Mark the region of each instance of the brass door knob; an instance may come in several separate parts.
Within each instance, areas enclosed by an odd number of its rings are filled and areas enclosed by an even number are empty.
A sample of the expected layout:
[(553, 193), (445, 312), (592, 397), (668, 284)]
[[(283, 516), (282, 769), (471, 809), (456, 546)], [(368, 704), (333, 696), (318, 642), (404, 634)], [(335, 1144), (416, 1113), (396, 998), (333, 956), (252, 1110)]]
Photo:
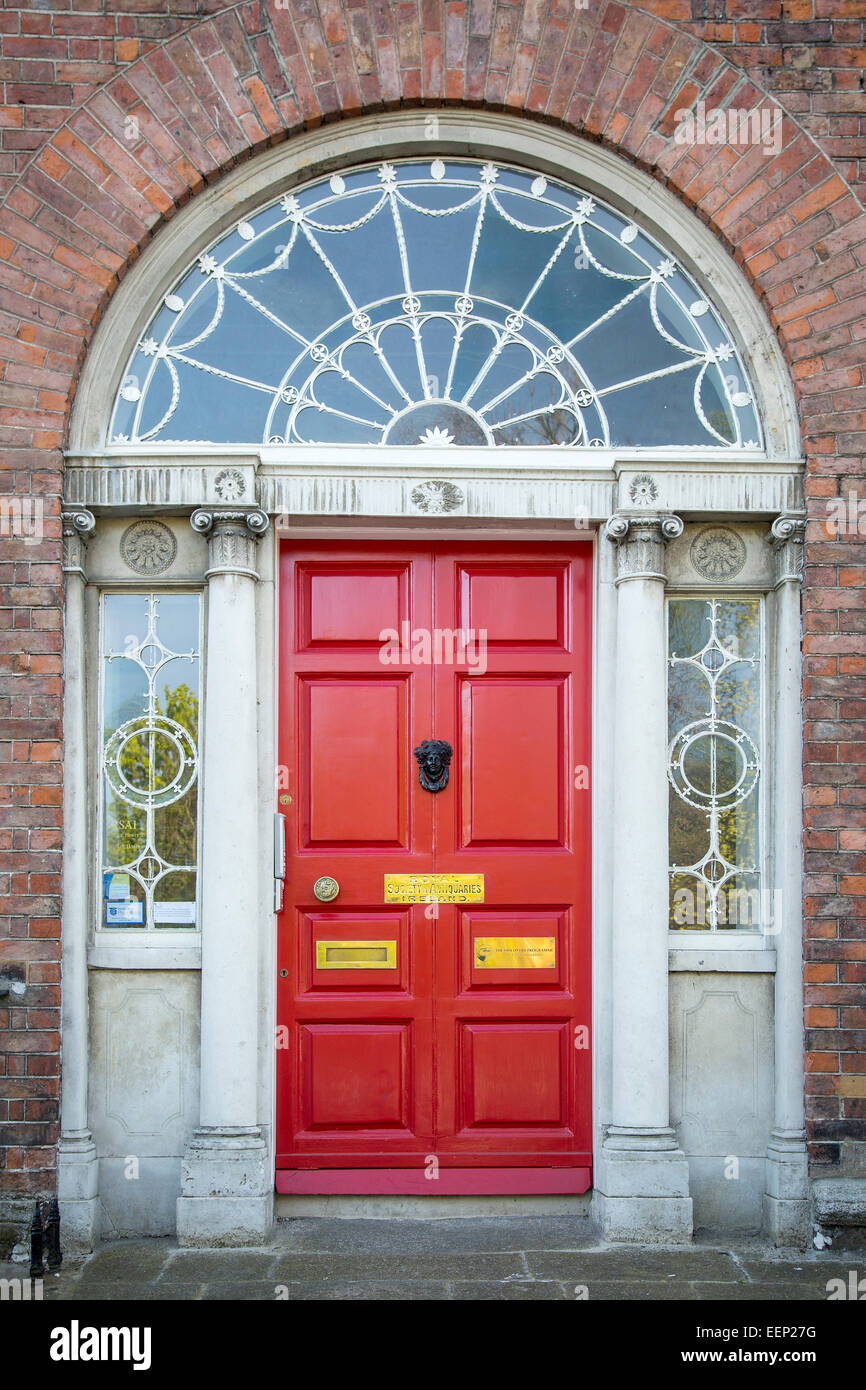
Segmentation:
[(329, 876), (323, 876), (316, 881), (313, 887), (314, 894), (319, 901), (328, 902), (336, 898), (340, 890), (338, 882), (333, 878)]

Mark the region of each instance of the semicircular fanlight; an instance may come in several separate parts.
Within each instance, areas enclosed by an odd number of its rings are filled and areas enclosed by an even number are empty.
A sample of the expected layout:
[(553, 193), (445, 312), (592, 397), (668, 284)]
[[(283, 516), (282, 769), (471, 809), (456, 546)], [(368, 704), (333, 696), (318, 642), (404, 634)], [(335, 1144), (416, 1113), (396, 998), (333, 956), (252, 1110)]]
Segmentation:
[(128, 363), (116, 400), (110, 443), (374, 444), (393, 446), (530, 445), (760, 449), (761, 430), (753, 392), (729, 331), (693, 280), (647, 233), (596, 198), (539, 175), (501, 166), (438, 159), (361, 168), (296, 190), (241, 221), (208, 250), (166, 296)]

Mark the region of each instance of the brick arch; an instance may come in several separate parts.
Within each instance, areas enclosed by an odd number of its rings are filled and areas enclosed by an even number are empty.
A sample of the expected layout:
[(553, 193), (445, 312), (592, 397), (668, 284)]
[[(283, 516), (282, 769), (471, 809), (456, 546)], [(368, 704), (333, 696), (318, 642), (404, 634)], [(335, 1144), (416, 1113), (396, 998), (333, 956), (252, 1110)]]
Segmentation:
[[(21, 640), (5, 665), (31, 682), (9, 713), (20, 791), (30, 788), (12, 841), (28, 884), (8, 910), (20, 920), (11, 960), (31, 962), (34, 981), (53, 989), (58, 974), (59, 890), (60, 633), (59, 508), (63, 441), (77, 374), (90, 337), (124, 271), (177, 208), (244, 158), (321, 123), (398, 107), (474, 106), (520, 114), (606, 144), (665, 183), (709, 225), (748, 276), (769, 315), (793, 374), (808, 465), (809, 530), (805, 689), (807, 788), (807, 1023), (825, 1031), (813, 1037), (813, 1136), (828, 1146), (863, 1123), (862, 1101), (837, 1085), (846, 997), (833, 991), (856, 988), (865, 888), (866, 813), (856, 768), (842, 766), (847, 739), (854, 747), (866, 692), (857, 650), (857, 613), (849, 598), (861, 546), (828, 540), (822, 525), (825, 502), (856, 483), (866, 440), (866, 392), (859, 324), (866, 310), (866, 215), (848, 185), (805, 128), (700, 38), (629, 3), (597, 0), (584, 11), (568, 0), (475, 0), (290, 0), (284, 10), (273, 0), (206, 1), (216, 13), (180, 28), (90, 93), (21, 170), (0, 217), (0, 357), (6, 358), (0, 405), (12, 491), (45, 493), (47, 523), (41, 546), (3, 540), (14, 574), (7, 592)], [(782, 118), (782, 149), (769, 157), (759, 148), (677, 144), (675, 112), (702, 100), (750, 110), (762, 106)], [(40, 1149), (14, 1151), (15, 1191), (32, 1192), (35, 1173), (52, 1166), (53, 1119), (29, 1140)], [(46, 1031), (45, 1056), (58, 1044)]]
[[(286, 9), (240, 0), (167, 39), (98, 89), (64, 122), (21, 175), (7, 201), (3, 243), (14, 298), (27, 295), (18, 329), (20, 370), (6, 379), (29, 377), (32, 402), (22, 401), (7, 423), (23, 444), (60, 448), (82, 354), (117, 282), (161, 224), (207, 183), (255, 152), (324, 122), (400, 106), (475, 105), (530, 116), (608, 145), (664, 182), (710, 226), (745, 271), (766, 308), (799, 384), (828, 367), (804, 340), (817, 332), (830, 350), (844, 345), (863, 306), (856, 248), (866, 240), (866, 219), (854, 195), (824, 153), (781, 107), (705, 42), (638, 8), (608, 0), (583, 11), (556, 0), (526, 0), (516, 5), (436, 5), (429, 0), (368, 7), (335, 0), (289, 0)], [(766, 111), (781, 122), (781, 149), (769, 157), (760, 147), (677, 143), (675, 113), (700, 101)], [(827, 424), (802, 385), (798, 391), (804, 439), (820, 448)], [(841, 363), (833, 369), (840, 387), (856, 385)]]

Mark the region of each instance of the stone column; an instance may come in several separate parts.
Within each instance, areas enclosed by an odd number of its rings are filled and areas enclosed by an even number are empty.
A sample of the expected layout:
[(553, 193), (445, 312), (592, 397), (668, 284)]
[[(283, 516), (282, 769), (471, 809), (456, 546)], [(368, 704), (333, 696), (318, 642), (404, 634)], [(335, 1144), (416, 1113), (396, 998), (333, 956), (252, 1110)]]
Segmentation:
[(64, 636), (64, 724), (62, 907), (62, 999), (61, 1130), (58, 1148), (58, 1199), (60, 1203), (64, 1249), (90, 1252), (98, 1235), (98, 1162), (96, 1149), (88, 1124), (88, 985), (87, 950), (89, 933), (88, 798), (85, 675), (84, 609), (86, 545), (96, 526), (92, 512), (81, 508), (62, 512), (63, 566), (65, 577)]
[(185, 1246), (257, 1244), (266, 1240), (273, 1218), (273, 1181), (266, 1145), (257, 1121), (259, 837), (255, 596), (257, 539), (268, 529), (268, 518), (261, 510), (200, 510), (192, 513), (191, 526), (209, 539), (208, 595), (202, 781), (202, 922), (201, 1079), (200, 1123), (183, 1158), (181, 1195), (177, 1203), (178, 1241)]
[(776, 951), (775, 1000), (775, 1114), (767, 1155), (764, 1208), (767, 1230), (777, 1245), (806, 1245), (811, 1227), (804, 1107), (803, 917), (801, 634), (800, 596), (805, 518), (784, 514), (773, 522), (769, 538), (776, 554), (775, 615), (775, 685), (773, 695), (774, 760), (774, 792), (773, 875), (781, 910), (772, 926)]
[(612, 988), (612, 1116), (595, 1169), (596, 1210), (604, 1235), (610, 1239), (677, 1242), (691, 1239), (692, 1209), (687, 1163), (670, 1126), (669, 1096), (667, 691), (664, 598), (666, 542), (682, 534), (683, 522), (675, 516), (619, 513), (608, 522), (605, 535), (617, 545), (616, 689), (614, 711)]

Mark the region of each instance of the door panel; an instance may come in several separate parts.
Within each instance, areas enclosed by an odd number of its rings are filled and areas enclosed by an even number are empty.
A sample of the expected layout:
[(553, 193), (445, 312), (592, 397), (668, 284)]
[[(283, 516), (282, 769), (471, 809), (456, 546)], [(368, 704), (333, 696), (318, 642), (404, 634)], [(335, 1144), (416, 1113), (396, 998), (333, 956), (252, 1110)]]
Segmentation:
[[(334, 542), (284, 552), (281, 568), (281, 759), (292, 775), (290, 866), (279, 930), (278, 1015), (289, 1045), (278, 1053), (278, 1168), (420, 1168), (434, 1155), (445, 1168), (486, 1173), (508, 1166), (522, 1182), (534, 1166), (589, 1166), (591, 1145), (590, 1028), (590, 832), (588, 779), (574, 775), (590, 763), (590, 546), (469, 544), (347, 546)], [(484, 903), (384, 906), (383, 875), (428, 873), (484, 874)], [(436, 794), (421, 788), (412, 750), (426, 738), (446, 739), (454, 749), (448, 786)], [(340, 895), (327, 905), (316, 902), (311, 886), (324, 874), (338, 879)], [(381, 651), (389, 632), (398, 639), (387, 657)], [(413, 644), (418, 629), (433, 636)]]
[(305, 811), (305, 848), (376, 844), (407, 848), (409, 832), (407, 815), (408, 747), (410, 684), (409, 677), (367, 677), (349, 675), (339, 678), (299, 679), (300, 732), (307, 752), (301, 798)]
[[(430, 1150), (433, 1132), (432, 1055), (433, 942), (414, 920), (424, 909), (383, 905), (383, 877), (386, 872), (432, 872), (432, 805), (412, 795), (413, 748), (428, 734), (433, 714), (429, 671), (381, 664), (381, 631), (425, 622), (430, 609), (432, 568), (429, 556), (391, 548), (385, 553), (335, 544), (284, 553), (281, 568), (280, 760), (292, 802), (279, 808), (288, 816), (288, 874), (278, 932), (277, 1167), (301, 1168), (348, 1162), (353, 1165), (414, 1163)], [(324, 905), (312, 892), (317, 879), (328, 876), (339, 882), (339, 896)], [(365, 941), (378, 943), (379, 968), (358, 968)]]
[(488, 676), (460, 680), (461, 722), (460, 739), (462, 846), (474, 847), (486, 844), (563, 844), (565, 825), (564, 777), (567, 742), (564, 720), (567, 697), (564, 677)]

